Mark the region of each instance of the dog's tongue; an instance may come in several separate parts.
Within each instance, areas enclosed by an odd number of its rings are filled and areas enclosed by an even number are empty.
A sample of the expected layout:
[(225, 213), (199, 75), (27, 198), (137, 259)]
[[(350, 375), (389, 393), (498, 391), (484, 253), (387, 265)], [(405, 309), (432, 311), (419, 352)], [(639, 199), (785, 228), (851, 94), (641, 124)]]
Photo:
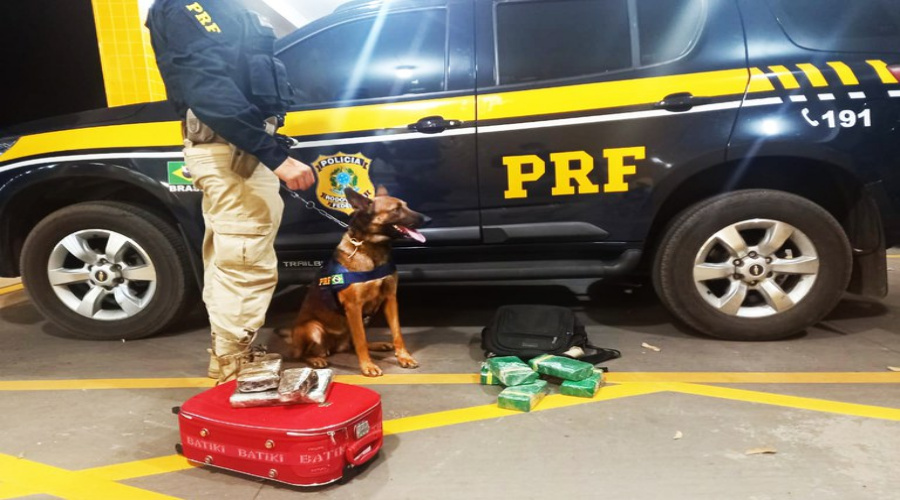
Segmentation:
[(398, 225), (393, 226), (401, 233), (406, 237), (414, 240), (420, 243), (424, 243), (426, 240), (425, 236), (418, 231), (414, 229)]

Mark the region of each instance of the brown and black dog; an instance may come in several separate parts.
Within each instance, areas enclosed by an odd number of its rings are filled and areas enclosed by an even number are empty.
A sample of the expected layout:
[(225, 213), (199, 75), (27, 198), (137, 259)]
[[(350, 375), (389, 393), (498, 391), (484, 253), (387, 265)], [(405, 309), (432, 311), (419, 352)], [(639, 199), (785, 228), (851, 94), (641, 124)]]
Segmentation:
[[(391, 262), (392, 239), (409, 238), (422, 243), (426, 238), (415, 229), (427, 223), (430, 219), (422, 214), (409, 209), (404, 201), (390, 196), (380, 185), (373, 200), (349, 188), (345, 189), (347, 200), (354, 210), (347, 230), (329, 262), (317, 280), (308, 290), (294, 325), (285, 335), (289, 335), (288, 341), (292, 346), (293, 357), (302, 359), (315, 368), (322, 368), (328, 365), (326, 357), (333, 353), (347, 351), (353, 346), (357, 355), (362, 373), (373, 377), (382, 375), (382, 370), (372, 362), (368, 351), (388, 351), (393, 349), (400, 365), (405, 368), (417, 368), (418, 364), (407, 350), (401, 334), (396, 293), (398, 280), (396, 271)], [(376, 313), (382, 306), (392, 335), (392, 342), (367, 342), (364, 319)], [(357, 279), (366, 279), (361, 282), (347, 283)]]

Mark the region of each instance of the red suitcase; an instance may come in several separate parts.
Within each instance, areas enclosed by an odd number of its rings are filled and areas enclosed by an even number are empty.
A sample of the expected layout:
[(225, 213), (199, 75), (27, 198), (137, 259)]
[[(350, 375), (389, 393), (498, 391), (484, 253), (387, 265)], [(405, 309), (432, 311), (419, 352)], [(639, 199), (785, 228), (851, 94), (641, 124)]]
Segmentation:
[(178, 411), (181, 442), (178, 450), (190, 461), (298, 486), (318, 486), (340, 480), (348, 470), (361, 465), (373, 458), (382, 447), (383, 435), (380, 395), (370, 389), (334, 382), (327, 402), (321, 405), (311, 404), (236, 409), (230, 406), (229, 397), (235, 390), (236, 382), (229, 382), (201, 393), (187, 400)]

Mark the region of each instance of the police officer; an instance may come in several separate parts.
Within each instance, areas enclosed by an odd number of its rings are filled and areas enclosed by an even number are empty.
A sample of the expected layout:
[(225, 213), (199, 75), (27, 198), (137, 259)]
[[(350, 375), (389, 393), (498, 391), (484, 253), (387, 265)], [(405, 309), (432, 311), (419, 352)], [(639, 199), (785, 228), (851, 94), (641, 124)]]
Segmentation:
[(233, 379), (265, 317), (277, 279), (277, 261), (273, 246), (284, 206), (279, 194), (279, 178), (292, 190), (309, 188), (315, 180), (311, 167), (288, 156), (289, 147), (273, 133), (281, 123), (292, 95), (283, 64), (273, 56), (274, 32), (260, 17), (241, 7), (236, 0), (155, 0), (146, 19), (158, 64), (170, 100), (184, 120), (186, 168), (195, 186), (203, 192), (202, 209), (206, 226), (203, 248), (205, 271), (203, 296), (210, 318), (212, 341), (209, 376), (221, 382)]

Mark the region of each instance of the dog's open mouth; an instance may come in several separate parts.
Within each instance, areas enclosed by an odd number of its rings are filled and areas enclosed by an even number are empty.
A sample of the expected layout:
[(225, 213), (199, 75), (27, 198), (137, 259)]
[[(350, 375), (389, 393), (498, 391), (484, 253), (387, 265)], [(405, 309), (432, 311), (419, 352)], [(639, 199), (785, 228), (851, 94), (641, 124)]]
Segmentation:
[(403, 237), (411, 239), (416, 241), (420, 243), (424, 243), (426, 241), (426, 237), (418, 231), (414, 229), (405, 226), (397, 225), (393, 225), (394, 229), (396, 229)]

